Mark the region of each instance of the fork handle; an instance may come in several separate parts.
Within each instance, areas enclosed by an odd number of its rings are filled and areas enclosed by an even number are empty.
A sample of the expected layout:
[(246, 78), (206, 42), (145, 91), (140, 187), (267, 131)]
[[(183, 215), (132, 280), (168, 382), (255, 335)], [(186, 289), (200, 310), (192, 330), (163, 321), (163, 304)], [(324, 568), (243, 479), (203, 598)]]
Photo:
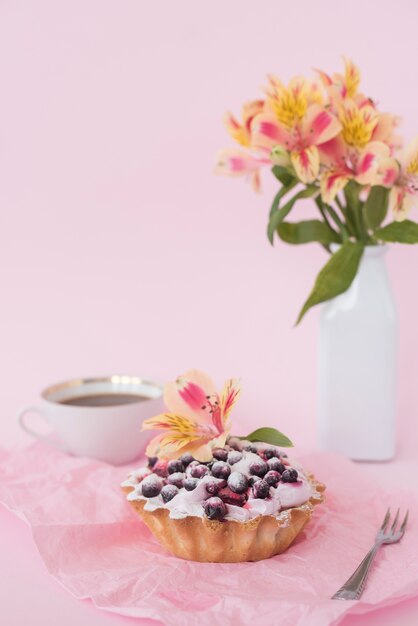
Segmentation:
[(381, 542), (377, 542), (371, 549), (359, 565), (355, 571), (339, 590), (333, 595), (331, 599), (354, 600), (358, 600), (363, 592), (372, 563), (378, 551), (381, 546)]

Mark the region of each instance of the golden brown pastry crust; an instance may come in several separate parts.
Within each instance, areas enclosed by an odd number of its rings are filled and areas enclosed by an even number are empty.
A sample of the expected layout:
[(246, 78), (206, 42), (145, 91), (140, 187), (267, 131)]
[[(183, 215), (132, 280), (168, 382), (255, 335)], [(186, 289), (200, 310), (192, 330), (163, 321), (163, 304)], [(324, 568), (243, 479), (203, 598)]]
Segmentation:
[[(205, 517), (190, 516), (180, 519), (169, 518), (169, 509), (161, 508), (151, 511), (145, 511), (145, 500), (130, 501), (130, 503), (139, 514), (152, 533), (167, 550), (178, 557), (189, 560), (203, 562), (237, 562), (262, 560), (284, 552), (291, 544), (309, 521), (315, 505), (323, 501), (324, 484), (317, 482), (311, 474), (309, 480), (315, 492), (309, 501), (300, 506), (288, 509), (280, 513), (278, 517), (261, 515), (249, 521), (243, 522), (228, 520), (224, 521), (210, 520)], [(124, 486), (125, 493), (129, 493), (133, 488)]]

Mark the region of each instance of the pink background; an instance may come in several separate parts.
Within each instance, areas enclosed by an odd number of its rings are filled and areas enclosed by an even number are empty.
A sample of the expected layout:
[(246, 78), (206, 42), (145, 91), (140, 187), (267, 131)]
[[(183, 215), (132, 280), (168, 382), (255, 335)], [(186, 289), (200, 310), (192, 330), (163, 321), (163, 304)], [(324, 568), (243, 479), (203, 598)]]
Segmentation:
[[(193, 365), (210, 371), (220, 383), (227, 376), (241, 376), (245, 390), (237, 414), (243, 422), (275, 424), (303, 445), (314, 445), (317, 311), (311, 312), (299, 328), (292, 327), (298, 311), (326, 257), (315, 245), (299, 248), (267, 244), (265, 229), (274, 183), (266, 173), (262, 195), (255, 195), (244, 182), (215, 177), (212, 172), (216, 151), (231, 145), (221, 120), (227, 107), (238, 113), (243, 100), (258, 96), (266, 74), (273, 71), (285, 80), (314, 66), (333, 72), (341, 69), (341, 54), (349, 55), (362, 67), (364, 90), (380, 102), (380, 107), (403, 116), (402, 133), (407, 140), (418, 134), (418, 93), (415, 88), (417, 4), (409, 0), (353, 0), (345, 6), (336, 2), (222, 1), (207, 3), (184, 0), (169, 2), (74, 0), (70, 2), (4, 0), (0, 4), (0, 199), (1, 311), (0, 342), (3, 415), (0, 424), (1, 442), (8, 445), (21, 439), (14, 422), (17, 409), (34, 398), (41, 387), (66, 377), (119, 372), (143, 375), (165, 381)], [(399, 359), (399, 462), (407, 468), (416, 454), (416, 374), (418, 359), (416, 276), (418, 248), (393, 246), (387, 259), (398, 304), (401, 327)], [(35, 605), (40, 616), (61, 615), (64, 606), (88, 624), (125, 623), (124, 619), (98, 614), (64, 595), (42, 572), (31, 545), (1, 510), (16, 545), (15, 578), (10, 578), (12, 589), (39, 576), (41, 596), (48, 589), (52, 606)], [(23, 624), (33, 610), (28, 610), (9, 624)], [(296, 210), (305, 216), (310, 210), (309, 202)]]

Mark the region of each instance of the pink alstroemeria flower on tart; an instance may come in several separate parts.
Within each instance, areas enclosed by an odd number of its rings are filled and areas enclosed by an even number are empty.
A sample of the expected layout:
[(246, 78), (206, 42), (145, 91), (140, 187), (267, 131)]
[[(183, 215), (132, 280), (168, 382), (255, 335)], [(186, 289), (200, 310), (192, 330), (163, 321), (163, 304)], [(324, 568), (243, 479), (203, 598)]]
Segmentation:
[[(317, 69), (314, 81), (298, 76), (290, 80), (287, 87), (275, 76), (269, 76), (265, 99), (252, 101), (244, 107), (242, 124), (229, 114), (227, 124), (230, 134), (240, 145), (240, 151), (224, 151), (218, 161), (217, 172), (234, 176), (246, 173), (259, 190), (261, 167), (269, 166), (280, 185), (271, 205), (267, 233), (272, 244), (276, 237), (289, 244), (318, 243), (332, 255), (318, 276), (313, 288), (298, 317), (298, 323), (312, 306), (333, 298), (347, 290), (355, 277), (365, 248), (391, 242), (418, 243), (418, 223), (406, 218), (412, 206), (418, 204), (418, 138), (413, 142), (401, 158), (397, 153), (402, 147), (402, 141), (396, 133), (399, 122), (397, 115), (380, 111), (375, 99), (362, 92), (360, 69), (349, 59), (344, 59), (344, 72), (331, 74)], [(303, 199), (314, 200), (318, 213), (315, 219), (290, 221), (289, 216), (298, 214), (296, 208)], [(387, 220), (389, 208), (393, 219)]]
[(197, 460), (206, 461), (212, 459), (212, 450), (223, 446), (229, 433), (230, 428), (229, 419), (230, 413), (240, 393), (239, 380), (233, 379), (226, 381), (221, 394), (217, 392), (214, 383), (208, 375), (201, 371), (195, 369), (187, 372), (174, 381), (166, 385), (164, 391), (164, 401), (168, 411), (145, 421), (142, 429), (162, 430), (163, 434), (156, 436), (149, 444), (146, 452), (148, 456), (156, 456), (170, 459), (176, 458), (185, 453), (191, 453)]
[[(165, 385), (164, 392), (164, 401), (168, 411), (144, 421), (142, 430), (162, 430), (163, 434), (156, 436), (149, 444), (146, 451), (147, 456), (168, 459), (175, 459), (185, 454), (191, 454), (196, 460), (204, 462), (212, 459), (213, 450), (222, 448), (228, 439), (231, 428), (230, 415), (240, 393), (239, 379), (230, 379), (225, 382), (222, 391), (218, 393), (212, 379), (205, 373), (195, 368), (180, 376), (176, 380)], [(270, 427), (262, 427), (243, 437), (237, 437), (249, 441), (269, 443), (285, 447), (293, 446), (292, 442), (282, 432)]]

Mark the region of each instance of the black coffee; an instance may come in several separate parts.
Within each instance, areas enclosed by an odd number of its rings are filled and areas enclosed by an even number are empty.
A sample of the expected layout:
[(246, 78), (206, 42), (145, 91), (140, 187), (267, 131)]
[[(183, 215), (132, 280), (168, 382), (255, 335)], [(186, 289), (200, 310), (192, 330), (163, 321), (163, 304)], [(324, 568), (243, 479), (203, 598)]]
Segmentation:
[(84, 406), (93, 407), (112, 406), (123, 405), (147, 400), (150, 398), (136, 394), (112, 393), (108, 393), (106, 394), (93, 394), (68, 398), (58, 401), (61, 404), (76, 406)]

